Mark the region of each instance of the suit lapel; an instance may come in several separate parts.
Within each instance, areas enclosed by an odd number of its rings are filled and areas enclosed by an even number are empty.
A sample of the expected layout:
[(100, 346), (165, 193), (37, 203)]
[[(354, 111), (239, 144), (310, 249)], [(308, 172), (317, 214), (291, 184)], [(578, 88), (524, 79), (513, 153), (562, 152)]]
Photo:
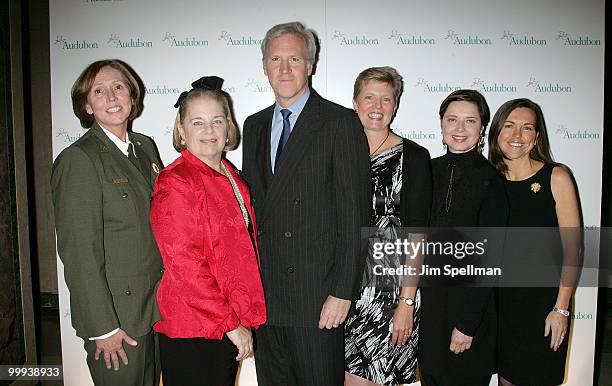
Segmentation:
[[(266, 201), (264, 213), (264, 219), (270, 210), (275, 204), (279, 196), (287, 185), (287, 180), (297, 173), (300, 162), (314, 137), (314, 133), (318, 131), (322, 125), (319, 115), (320, 101), (321, 97), (312, 89), (311, 94), (295, 124), (287, 143), (283, 149), (279, 159), (277, 160), (274, 174), (270, 182), (268, 191), (266, 197)], [(270, 146), (270, 128), (268, 128), (268, 149)], [(270, 159), (268, 150), (268, 159)]]
[[(151, 185), (148, 179), (142, 174), (141, 170), (134, 165), (130, 161), (108, 137), (102, 130), (100, 126), (95, 121), (93, 125), (90, 129), (93, 133), (102, 143), (100, 148), (100, 152), (106, 154), (111, 161), (119, 166), (120, 170), (127, 173), (130, 180), (142, 184), (146, 184), (149, 190), (151, 190)], [(141, 154), (145, 152), (140, 151)]]
[(262, 172), (261, 179), (263, 191), (266, 195), (272, 178), (272, 172), (270, 156), (270, 147), (271, 127), (274, 108), (274, 104), (262, 112), (262, 118), (258, 123), (257, 133), (259, 133), (255, 149), (263, 149), (255, 154), (255, 161), (258, 165), (253, 169)]
[(140, 165), (140, 170), (142, 175), (147, 182), (151, 188), (153, 188), (154, 180), (151, 172), (153, 163), (145, 152), (142, 147), (142, 143), (131, 135), (129, 132), (130, 140), (134, 145), (135, 154), (137, 158)]

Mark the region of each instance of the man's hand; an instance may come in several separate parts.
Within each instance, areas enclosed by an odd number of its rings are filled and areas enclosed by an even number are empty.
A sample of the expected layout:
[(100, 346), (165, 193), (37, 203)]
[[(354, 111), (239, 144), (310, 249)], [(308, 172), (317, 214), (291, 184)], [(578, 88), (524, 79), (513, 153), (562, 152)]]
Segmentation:
[(454, 328), (452, 332), (450, 346), (449, 348), (453, 353), (458, 354), (470, 349), (473, 338), (460, 332), (457, 328)]
[(335, 296), (329, 295), (323, 305), (318, 326), (321, 329), (325, 328), (330, 329), (339, 327), (345, 320), (350, 309), (351, 301), (334, 297)]
[(109, 337), (104, 339), (99, 339), (95, 340), (96, 344), (96, 349), (94, 357), (96, 361), (99, 359), (100, 353), (104, 353), (103, 354), (107, 369), (111, 369), (111, 360), (115, 371), (119, 371), (119, 363), (118, 356), (120, 357), (124, 365), (128, 365), (128, 359), (123, 347), (123, 341), (132, 346), (136, 346), (137, 342), (125, 333), (123, 330), (119, 329), (116, 333)]

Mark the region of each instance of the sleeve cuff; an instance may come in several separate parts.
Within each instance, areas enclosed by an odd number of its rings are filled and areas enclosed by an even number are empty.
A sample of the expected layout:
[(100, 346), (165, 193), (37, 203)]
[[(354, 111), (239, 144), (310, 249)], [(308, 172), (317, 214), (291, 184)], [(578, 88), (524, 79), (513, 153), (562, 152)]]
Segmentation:
[(105, 339), (117, 333), (120, 329), (121, 328), (117, 328), (112, 331), (100, 336), (94, 337), (90, 337), (89, 340), (96, 340)]

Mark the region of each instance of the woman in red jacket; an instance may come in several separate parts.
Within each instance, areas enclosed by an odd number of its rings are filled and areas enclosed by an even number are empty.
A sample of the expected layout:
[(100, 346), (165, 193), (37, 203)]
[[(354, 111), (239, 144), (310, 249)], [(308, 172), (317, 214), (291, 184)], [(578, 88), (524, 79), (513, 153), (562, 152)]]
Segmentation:
[(266, 314), (254, 234), (256, 229), (248, 188), (230, 163), (222, 157), (224, 152), (237, 146), (237, 129), (232, 119), (226, 94), (221, 91), (222, 78), (204, 77), (192, 84), (193, 90), (182, 93), (175, 107), (179, 108), (174, 128), (173, 145), (182, 155), (158, 175), (152, 200), (151, 223), (162, 257), (165, 269), (157, 294), (158, 305), (163, 319), (155, 324), (154, 328), (159, 334), (163, 377), (165, 386), (190, 385), (234, 385), (239, 361), (250, 354), (253, 348), (251, 330), (265, 322)]

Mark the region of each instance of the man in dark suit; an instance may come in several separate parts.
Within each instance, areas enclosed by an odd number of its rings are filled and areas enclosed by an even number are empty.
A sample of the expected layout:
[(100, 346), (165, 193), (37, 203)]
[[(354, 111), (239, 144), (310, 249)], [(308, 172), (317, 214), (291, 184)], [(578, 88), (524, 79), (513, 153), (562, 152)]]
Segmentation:
[(257, 218), (262, 277), (268, 312), (268, 322), (257, 331), (256, 365), (259, 385), (298, 385), (334, 386), (343, 384), (344, 362), (344, 341), (342, 324), (346, 317), (362, 273), (361, 227), (369, 224), (371, 192), (370, 172), (367, 141), (355, 112), (324, 99), (308, 86), (308, 79), (312, 72), (316, 53), (315, 35), (299, 22), (276, 25), (268, 31), (262, 44), (263, 67), (275, 94), (275, 104), (247, 118), (244, 125), (243, 144), (243, 175), (250, 185)]

